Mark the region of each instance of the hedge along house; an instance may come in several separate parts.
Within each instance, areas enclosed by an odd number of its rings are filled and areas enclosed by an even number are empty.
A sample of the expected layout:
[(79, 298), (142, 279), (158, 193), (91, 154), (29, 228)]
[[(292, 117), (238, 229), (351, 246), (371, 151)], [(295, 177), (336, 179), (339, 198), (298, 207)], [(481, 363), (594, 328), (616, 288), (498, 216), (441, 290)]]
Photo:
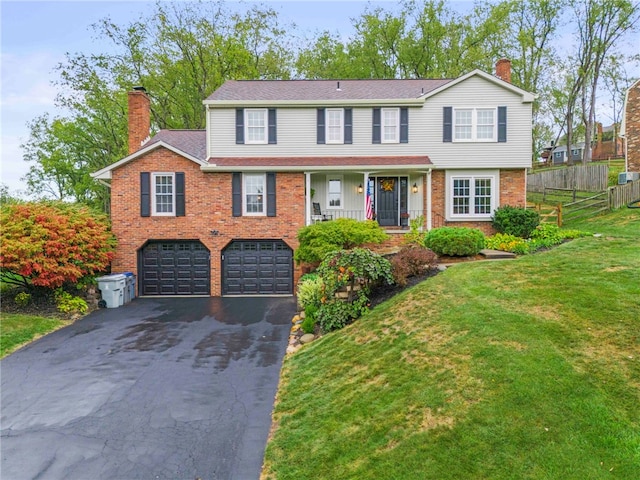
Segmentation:
[(421, 218), (426, 229), (444, 225), (476, 227), (490, 233), (492, 212), (501, 205), (526, 205), (526, 169), (531, 166), (532, 94), (510, 84), (510, 61), (501, 59), (496, 66), (496, 76), (477, 70), (455, 79), (421, 80), (351, 80), (227, 81), (205, 100), (206, 130), (162, 130), (150, 139), (150, 98), (140, 87), (129, 93), (129, 155), (92, 176), (111, 185), (112, 222), (118, 245), (112, 270), (136, 272), (140, 295), (221, 295), (292, 294), (300, 272), (292, 262), (299, 228), (317, 221), (341, 218), (374, 219), (391, 234), (391, 242), (399, 243), (409, 219)]

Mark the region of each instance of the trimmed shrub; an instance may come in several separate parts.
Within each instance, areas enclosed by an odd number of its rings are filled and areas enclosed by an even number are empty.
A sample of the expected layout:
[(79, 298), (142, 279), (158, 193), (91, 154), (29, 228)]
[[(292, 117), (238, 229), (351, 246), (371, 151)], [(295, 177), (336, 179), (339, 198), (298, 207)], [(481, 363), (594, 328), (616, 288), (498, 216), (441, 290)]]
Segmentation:
[(340, 219), (324, 222), (320, 222), (304, 227), (298, 231), (299, 248), (295, 252), (294, 257), (297, 263), (305, 262), (316, 264), (320, 263), (327, 254), (334, 251), (351, 249), (369, 243), (382, 243), (389, 237), (377, 223), (371, 220), (361, 221), (345, 218)]
[(484, 247), (484, 233), (478, 229), (465, 227), (440, 227), (432, 230), (425, 235), (424, 245), (428, 248), (434, 251), (437, 255), (460, 256), (470, 256), (478, 254)]
[(88, 306), (85, 300), (77, 296), (73, 296), (61, 288), (57, 288), (54, 294), (55, 302), (58, 310), (63, 313), (74, 313), (85, 314), (88, 310)]
[(30, 294), (26, 292), (20, 292), (14, 297), (14, 301), (17, 306), (21, 307), (25, 307), (30, 303), (31, 299), (31, 294)]
[(324, 285), (321, 277), (316, 274), (307, 274), (300, 279), (297, 290), (297, 300), (299, 308), (306, 309), (309, 305), (319, 306), (324, 292)]
[(314, 333), (316, 321), (317, 321), (318, 311), (319, 307), (314, 304), (308, 304), (305, 309), (305, 317), (301, 325), (301, 329), (302, 329), (304, 333)]
[(498, 232), (517, 236), (523, 238), (529, 238), (533, 230), (539, 225), (540, 219), (538, 212), (521, 207), (515, 207), (506, 205), (496, 209), (492, 218), (492, 225)]
[(424, 271), (429, 270), (435, 267), (437, 262), (437, 255), (431, 250), (422, 246), (413, 245), (402, 248), (391, 260), (392, 272), (395, 283), (401, 286), (406, 286), (408, 278), (414, 276), (422, 274)]

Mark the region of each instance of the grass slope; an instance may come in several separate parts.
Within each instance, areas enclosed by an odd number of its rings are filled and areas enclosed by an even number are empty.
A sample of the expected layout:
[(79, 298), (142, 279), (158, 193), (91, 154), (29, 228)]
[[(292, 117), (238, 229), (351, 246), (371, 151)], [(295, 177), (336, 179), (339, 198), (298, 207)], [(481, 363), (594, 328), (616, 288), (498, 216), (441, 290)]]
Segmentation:
[(0, 318), (0, 359), (34, 340), (44, 335), (60, 328), (68, 324), (65, 320), (30, 315), (7, 313), (3, 313)]
[(640, 250), (640, 212), (627, 209), (575, 226), (604, 236), (581, 238), (547, 252), (508, 261), (459, 264), (386, 302), (346, 329), (323, 337), (285, 360), (274, 416), (274, 431), (266, 452), (263, 478), (283, 479), (530, 479), (640, 478)]

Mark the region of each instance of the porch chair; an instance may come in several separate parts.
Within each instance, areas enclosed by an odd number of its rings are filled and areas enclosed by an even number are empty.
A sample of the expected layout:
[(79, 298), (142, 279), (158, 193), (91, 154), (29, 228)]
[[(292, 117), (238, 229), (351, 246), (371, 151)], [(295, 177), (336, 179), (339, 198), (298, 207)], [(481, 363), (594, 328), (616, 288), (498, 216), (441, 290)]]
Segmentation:
[(333, 216), (329, 214), (323, 214), (321, 210), (320, 204), (316, 202), (312, 203), (313, 209), (313, 213), (311, 217), (313, 222), (333, 220)]

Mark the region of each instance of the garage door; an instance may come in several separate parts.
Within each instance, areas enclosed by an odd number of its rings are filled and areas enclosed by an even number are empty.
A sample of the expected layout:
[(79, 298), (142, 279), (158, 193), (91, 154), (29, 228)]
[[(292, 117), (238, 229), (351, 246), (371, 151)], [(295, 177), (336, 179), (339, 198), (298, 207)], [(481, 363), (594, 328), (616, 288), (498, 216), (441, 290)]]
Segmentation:
[(142, 295), (210, 295), (210, 254), (206, 247), (199, 241), (153, 241), (144, 246), (139, 255), (139, 271), (140, 291)]
[(293, 294), (293, 251), (282, 241), (244, 241), (238, 240), (230, 243), (225, 249), (222, 256), (223, 272), (223, 295)]

